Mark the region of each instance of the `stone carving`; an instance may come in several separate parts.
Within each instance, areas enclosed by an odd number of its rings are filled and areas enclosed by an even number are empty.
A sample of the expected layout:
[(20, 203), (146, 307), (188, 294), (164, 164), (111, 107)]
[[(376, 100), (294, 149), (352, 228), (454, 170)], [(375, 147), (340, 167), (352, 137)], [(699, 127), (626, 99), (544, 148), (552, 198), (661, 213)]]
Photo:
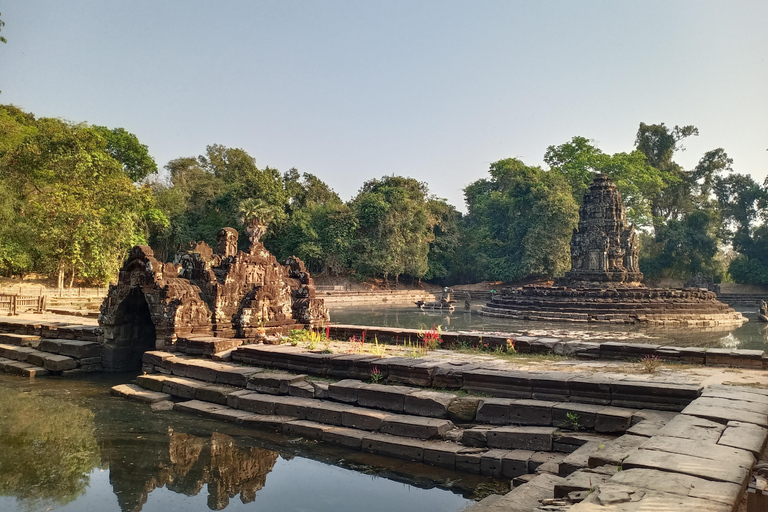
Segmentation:
[(521, 288), (504, 288), (500, 297), (492, 296), (491, 301), (479, 310), (481, 314), (488, 316), (524, 320), (618, 323), (675, 326), (692, 326), (707, 327), (739, 325), (745, 321), (744, 316), (717, 300), (716, 294), (711, 291), (698, 289), (676, 290), (646, 288), (641, 282), (643, 276), (639, 269), (639, 249), (638, 236), (633, 226), (627, 224), (625, 211), (620, 194), (608, 177), (601, 174), (596, 177), (584, 199), (577, 228), (573, 232), (571, 243), (572, 268), (552, 286), (525, 286)]
[(216, 253), (204, 242), (197, 243), (173, 263), (159, 263), (150, 248), (146, 246), (135, 246), (120, 271), (117, 284), (111, 285), (107, 296), (102, 304), (99, 322), (104, 332), (104, 368), (108, 371), (120, 371), (140, 366), (141, 356), (145, 350), (157, 348), (172, 350), (178, 336), (199, 335), (254, 338), (306, 325), (326, 322), (330, 318), (322, 299), (316, 298), (314, 284), (303, 263), (296, 257), (289, 258), (283, 266), (255, 238), (248, 252), (237, 251), (237, 230), (225, 228), (218, 232)]
[(574, 229), (570, 244), (572, 268), (558, 284), (567, 285), (598, 283), (609, 286), (617, 284), (626, 285), (638, 285), (642, 280), (642, 275), (639, 271), (639, 250), (638, 237), (633, 226), (627, 223), (625, 210), (619, 191), (606, 175), (600, 174), (595, 179), (584, 198), (584, 202), (580, 208), (578, 227)]

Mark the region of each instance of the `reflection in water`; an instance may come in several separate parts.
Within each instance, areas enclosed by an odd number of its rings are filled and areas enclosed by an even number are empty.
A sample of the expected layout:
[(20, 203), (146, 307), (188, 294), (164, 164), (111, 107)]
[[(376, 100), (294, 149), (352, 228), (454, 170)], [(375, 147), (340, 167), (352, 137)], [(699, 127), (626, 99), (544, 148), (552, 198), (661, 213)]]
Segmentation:
[(0, 374), (0, 510), (4, 512), (41, 512), (56, 509), (66, 512), (146, 512), (178, 510), (193, 512), (209, 510), (302, 510), (349, 512), (364, 509), (374, 512), (393, 510), (426, 512), (430, 510), (459, 511), (472, 503), (458, 493), (470, 496), (478, 485), (489, 483), (485, 478), (320, 444), (289, 441), (282, 436), (172, 412), (154, 413), (147, 406), (109, 396), (109, 387), (131, 377), (110, 375), (86, 377), (80, 380), (44, 379), (27, 380)]
[(657, 326), (571, 323), (567, 322), (540, 322), (487, 317), (477, 314), (477, 310), (485, 302), (473, 301), (471, 311), (454, 310), (447, 317), (444, 311), (428, 311), (406, 306), (369, 305), (356, 307), (340, 306), (330, 308), (331, 318), (334, 323), (402, 328), (427, 329), (434, 325), (441, 326), (444, 331), (500, 332), (512, 335), (526, 334), (575, 338), (588, 341), (607, 341), (611, 340), (681, 346), (722, 347), (753, 349), (768, 349), (768, 328), (756, 320), (756, 312), (749, 308), (745, 309), (736, 308), (750, 320), (740, 326), (690, 327), (680, 328)]
[(232, 437), (214, 432), (209, 439), (183, 433), (171, 432), (166, 440), (155, 443), (132, 443), (133, 447), (123, 446), (132, 452), (129, 458), (127, 451), (119, 450), (113, 454), (119, 457), (110, 462), (110, 482), (123, 512), (139, 512), (146, 502), (149, 494), (156, 488), (165, 487), (174, 492), (190, 496), (197, 496), (206, 485), (208, 493), (207, 503), (210, 510), (221, 510), (227, 507), (230, 499), (238, 495), (244, 504), (255, 500), (256, 492), (264, 487), (267, 474), (273, 469), (278, 457), (278, 452), (256, 447), (238, 447)]
[(83, 493), (88, 485), (91, 470), (100, 464), (99, 452), (94, 432), (94, 415), (90, 410), (53, 399), (9, 389), (2, 389), (0, 396), (0, 486), (0, 496), (14, 496), (28, 509), (69, 503)]

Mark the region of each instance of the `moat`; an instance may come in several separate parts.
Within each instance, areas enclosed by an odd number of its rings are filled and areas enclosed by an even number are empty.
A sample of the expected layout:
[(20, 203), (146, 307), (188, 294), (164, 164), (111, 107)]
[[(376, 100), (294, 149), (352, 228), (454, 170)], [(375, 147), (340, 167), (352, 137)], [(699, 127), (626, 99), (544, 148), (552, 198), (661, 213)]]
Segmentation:
[(407, 511), (459, 511), (472, 504), (473, 489), (494, 486), (494, 480), (340, 449), (168, 411), (154, 412), (144, 405), (109, 396), (110, 385), (130, 379), (125, 373), (112, 376), (71, 379), (52, 378), (29, 380), (0, 374), (0, 432), (0, 510), (9, 512), (64, 511), (202, 511), (206, 510)]

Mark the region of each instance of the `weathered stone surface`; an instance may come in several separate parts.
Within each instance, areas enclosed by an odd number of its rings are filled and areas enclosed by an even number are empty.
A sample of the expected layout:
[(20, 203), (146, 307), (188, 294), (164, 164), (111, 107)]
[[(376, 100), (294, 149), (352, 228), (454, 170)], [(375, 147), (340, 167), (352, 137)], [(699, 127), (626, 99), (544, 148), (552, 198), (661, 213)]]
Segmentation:
[(320, 440), (323, 438), (324, 433), (333, 427), (306, 420), (293, 420), (283, 424), (283, 434), (290, 435), (300, 436), (307, 439)]
[(733, 505), (737, 503), (742, 488), (737, 484), (707, 480), (688, 475), (648, 469), (629, 469), (617, 473), (609, 479), (613, 483), (643, 489), (648, 489), (661, 492), (686, 496), (722, 503), (728, 505)]
[(216, 382), (220, 384), (229, 385), (243, 388), (247, 387), (248, 379), (255, 374), (264, 371), (259, 368), (240, 367), (242, 366), (229, 365), (220, 369), (216, 372)]
[(729, 421), (717, 443), (721, 445), (749, 451), (754, 455), (759, 458), (765, 447), (768, 436), (768, 430), (753, 424), (733, 421)]
[(150, 404), (151, 410), (158, 412), (161, 411), (171, 411), (174, 407), (174, 402), (167, 400), (160, 401)]
[(402, 386), (392, 386), (377, 384), (368, 384), (358, 389), (357, 400), (358, 405), (365, 407), (370, 407), (395, 412), (402, 412), (404, 408), (404, 401), (406, 396), (416, 391), (415, 389)]
[(498, 478), (502, 477), (502, 459), (507, 455), (508, 450), (491, 449), (483, 453), (480, 458), (480, 474), (491, 477)]
[(683, 410), (683, 414), (689, 415), (711, 420), (720, 423), (725, 424), (730, 421), (737, 421), (754, 424), (764, 427), (768, 427), (768, 415), (764, 413), (753, 412), (736, 406), (746, 403), (730, 400), (723, 400), (712, 398), (702, 398), (692, 403)]
[(485, 450), (480, 448), (466, 448), (459, 451), (456, 455), (455, 461), (457, 470), (469, 473), (480, 474), (480, 469), (481, 457)]
[(509, 424), (536, 426), (551, 426), (553, 423), (553, 403), (537, 400), (531, 400), (521, 399), (519, 400), (513, 400), (508, 407), (509, 420)]
[(736, 463), (722, 460), (715, 464), (709, 459), (687, 455), (640, 449), (630, 454), (623, 464), (624, 469), (641, 468), (654, 469), (685, 474), (705, 479), (733, 483), (743, 487), (750, 472)]
[(374, 433), (369, 433), (362, 439), (361, 446), (361, 450), (383, 455), (419, 462), (423, 462), (424, 445), (422, 441), (414, 440), (382, 434)]
[(136, 378), (136, 383), (140, 386), (149, 390), (158, 392), (162, 392), (165, 380), (169, 377), (166, 376), (157, 374), (159, 375), (141, 375)]
[(671, 420), (663, 427), (659, 431), (659, 435), (698, 440), (702, 442), (716, 443), (726, 426), (719, 423), (705, 419), (687, 415), (679, 414)]
[(242, 417), (240, 421), (244, 424), (251, 427), (270, 431), (281, 432), (284, 424), (295, 419), (290, 417), (274, 415), (250, 414), (252, 415)]
[(179, 402), (174, 405), (174, 410), (178, 411), (198, 414), (210, 417), (213, 412), (222, 411), (227, 409), (226, 406), (195, 400), (191, 400), (184, 402)]
[(65, 356), (59, 355), (50, 355), (45, 357), (44, 363), (44, 367), (50, 371), (60, 371), (73, 369), (77, 367), (77, 363), (73, 358)]
[(448, 411), (451, 404), (456, 399), (456, 395), (445, 393), (429, 391), (416, 391), (405, 396), (403, 411), (407, 414), (437, 418), (446, 418), (448, 415)]
[(529, 458), (528, 465), (528, 471), (531, 473), (536, 472), (541, 467), (545, 465), (554, 469), (553, 474), (559, 474), (559, 464), (565, 459), (565, 454), (552, 452), (536, 452)]
[(605, 465), (612, 465), (617, 466), (622, 465), (622, 461), (636, 451), (648, 439), (644, 437), (625, 434), (611, 441), (608, 441), (598, 446), (596, 450), (588, 456), (588, 467), (593, 468)]
[(521, 486), (516, 487), (510, 492), (498, 499), (488, 500), (483, 500), (477, 504), (465, 510), (465, 512), (531, 512), (541, 505), (542, 500), (554, 497), (554, 489), (555, 485), (562, 483), (565, 479), (549, 474), (540, 474)]
[(480, 399), (468, 397), (459, 397), (451, 402), (448, 408), (447, 414), (449, 419), (453, 421), (462, 423), (474, 421), (478, 408), (481, 403)]
[(657, 435), (647, 440), (640, 448), (644, 450), (654, 450), (693, 456), (708, 459), (715, 461), (725, 460), (751, 470), (755, 462), (755, 459), (752, 453), (748, 451), (715, 444), (704, 444), (696, 440), (673, 437), (668, 437)]
[(561, 498), (567, 497), (569, 493), (577, 491), (589, 491), (606, 482), (612, 477), (609, 475), (598, 473), (588, 470), (578, 470), (567, 477), (564, 482), (554, 485), (554, 498)]
[(578, 470), (588, 467), (588, 459), (598, 448), (602, 443), (595, 441), (590, 441), (583, 445), (573, 452), (567, 455), (560, 463), (558, 473), (560, 477), (565, 477)]
[(298, 375), (282, 372), (268, 372), (266, 371), (253, 374), (249, 378), (247, 388), (261, 393), (265, 393), (274, 395), (287, 394), (289, 385), (299, 382), (306, 381), (306, 375)]
[(568, 512), (630, 512), (653, 511), (676, 512), (731, 512), (730, 507), (721, 503), (678, 494), (658, 492), (653, 490), (641, 489), (613, 483), (609, 481), (601, 485), (583, 501), (570, 508)]
[(306, 410), (315, 406), (314, 400), (302, 398), (286, 396), (276, 396), (271, 398), (275, 404), (275, 415), (290, 416), (299, 419), (306, 419)]
[(335, 383), (329, 384), (328, 391), (330, 399), (341, 402), (353, 404), (357, 404), (358, 394), (359, 390), (366, 385), (362, 381), (350, 379), (346, 379)]
[(529, 450), (507, 450), (502, 458), (502, 476), (509, 478), (513, 478), (525, 474), (529, 472), (529, 461), (536, 452)]
[(79, 359), (93, 357), (101, 357), (101, 344), (95, 342), (91, 342), (78, 340), (67, 340), (62, 342), (61, 341), (59, 354), (74, 357)]
[(519, 449), (537, 451), (551, 451), (553, 435), (556, 429), (548, 427), (523, 427), (510, 426), (506, 427), (499, 427), (489, 430), (487, 434), (487, 445), (492, 448), (513, 449)]
[(762, 404), (768, 404), (768, 396), (764, 394), (752, 392), (752, 388), (718, 385), (713, 385), (704, 389), (701, 396), (703, 397), (716, 398), (754, 402)]
[(324, 431), (322, 439), (325, 442), (357, 450), (361, 449), (362, 440), (368, 433), (353, 428), (333, 427)]
[(649, 420), (645, 420), (631, 426), (625, 433), (630, 434), (646, 437), (650, 437), (654, 436), (658, 434), (660, 430), (667, 423), (663, 423)]
[(305, 419), (311, 421), (331, 425), (341, 426), (343, 423), (342, 421), (343, 413), (354, 408), (350, 405), (324, 401), (320, 401), (314, 400), (305, 406)]
[(310, 383), (306, 381), (302, 381), (300, 382), (292, 383), (288, 385), (288, 395), (293, 396), (304, 398), (315, 398), (315, 390), (314, 386)]
[(613, 433), (624, 432), (630, 427), (633, 415), (633, 411), (612, 407), (606, 407), (597, 412), (595, 420), (595, 431), (602, 433)]
[(434, 441), (425, 443), (423, 455), (423, 462), (430, 465), (452, 469), (454, 469), (456, 464), (456, 454), (464, 448), (462, 446), (452, 442), (443, 442)]
[(506, 425), (510, 424), (510, 406), (513, 402), (513, 399), (499, 398), (483, 398), (480, 403), (477, 410), (476, 421), (480, 423), (486, 423), (496, 425)]
[(137, 385), (129, 384), (115, 385), (111, 389), (111, 394), (124, 397), (133, 400), (145, 403), (153, 403), (162, 401), (166, 401), (170, 399), (170, 395), (163, 393), (149, 391)]
[[(141, 360), (141, 353), (152, 348), (173, 345), (178, 341), (192, 351), (204, 353), (209, 345), (211, 351), (233, 344), (222, 341), (237, 334), (239, 338), (263, 337), (270, 332), (278, 332), (296, 325), (313, 324), (328, 320), (329, 316), (322, 299), (316, 297), (313, 281), (302, 262), (293, 256), (281, 265), (258, 240), (261, 230), (250, 227), (251, 243), (248, 252), (237, 251), (237, 231), (226, 227), (218, 232), (219, 243), (215, 252), (203, 241), (181, 256), (178, 264), (159, 262), (148, 246), (134, 246), (120, 270), (117, 285), (112, 285), (101, 307), (99, 319), (104, 338), (104, 366), (110, 371), (120, 371), (137, 367)], [(211, 334), (218, 335), (209, 343), (196, 343), (196, 339)], [(190, 340), (189, 333), (196, 333)]]
[(199, 400), (206, 401), (223, 405), (227, 405), (227, 396), (236, 390), (236, 388), (218, 385), (207, 385), (196, 389), (195, 398)]
[(593, 429), (595, 425), (595, 421), (597, 413), (605, 408), (599, 405), (568, 402), (566, 403), (555, 404), (552, 408), (552, 425), (558, 427), (574, 431), (577, 427), (583, 429)]
[(389, 415), (388, 413), (353, 407), (342, 412), (342, 422), (343, 426), (353, 428), (364, 430), (377, 431), (380, 429), (382, 423)]
[(449, 420), (433, 418), (424, 418), (416, 416), (407, 416), (391, 415), (384, 418), (380, 427), (380, 432), (393, 435), (407, 437), (422, 439), (433, 439), (440, 438), (455, 427)]
[(258, 393), (246, 393), (242, 394), (235, 392), (238, 395), (236, 403), (238, 409), (262, 415), (276, 415), (275, 410), (276, 406), (275, 402), (271, 396), (262, 395)]

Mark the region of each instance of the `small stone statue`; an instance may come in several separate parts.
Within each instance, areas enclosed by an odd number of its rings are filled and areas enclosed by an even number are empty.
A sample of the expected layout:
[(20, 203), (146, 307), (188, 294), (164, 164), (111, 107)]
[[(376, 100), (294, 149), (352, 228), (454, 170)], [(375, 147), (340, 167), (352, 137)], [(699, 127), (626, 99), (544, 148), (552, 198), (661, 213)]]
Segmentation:
[(763, 301), (762, 299), (760, 308), (758, 314), (758, 318), (759, 320), (764, 322), (768, 322), (768, 304), (764, 299)]

